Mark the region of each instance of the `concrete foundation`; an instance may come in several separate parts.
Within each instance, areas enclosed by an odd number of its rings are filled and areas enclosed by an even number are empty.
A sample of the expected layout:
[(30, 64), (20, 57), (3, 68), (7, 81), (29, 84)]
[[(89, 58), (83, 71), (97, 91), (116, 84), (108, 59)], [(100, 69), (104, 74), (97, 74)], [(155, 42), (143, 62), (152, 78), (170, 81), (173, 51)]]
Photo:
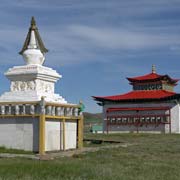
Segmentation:
[(39, 140), (38, 142), (39, 136), (39, 119), (35, 118), (27, 118), (29, 117), (23, 118), (18, 117), (16, 118), (1, 118), (0, 121), (0, 146), (5, 146), (6, 148), (21, 149), (28, 151), (31, 151), (38, 152), (39, 148)]
[[(5, 118), (7, 119), (1, 118), (0, 121), (0, 146), (3, 146), (7, 148), (20, 149), (37, 152), (39, 151), (39, 119), (37, 118), (23, 118), (17, 117), (19, 118)], [(56, 151), (63, 150), (63, 137), (62, 122), (58, 121), (54, 121), (48, 120), (45, 123), (45, 151)], [(65, 122), (65, 150), (72, 149), (76, 149), (77, 147), (77, 122), (75, 121), (69, 121)]]

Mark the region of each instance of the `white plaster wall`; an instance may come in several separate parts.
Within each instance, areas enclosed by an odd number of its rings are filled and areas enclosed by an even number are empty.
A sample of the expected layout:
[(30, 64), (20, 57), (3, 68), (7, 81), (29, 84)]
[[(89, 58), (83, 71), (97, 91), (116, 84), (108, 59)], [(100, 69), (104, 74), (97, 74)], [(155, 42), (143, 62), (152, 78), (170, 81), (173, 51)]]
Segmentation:
[(169, 124), (165, 124), (164, 127), (164, 132), (167, 133), (171, 133), (170, 125)]
[(60, 150), (61, 148), (61, 125), (59, 121), (46, 121), (45, 126), (45, 151), (51, 151)]
[[(63, 129), (62, 122), (51, 120), (47, 121), (46, 120), (45, 129), (45, 151), (50, 151), (63, 150)], [(77, 147), (77, 122), (68, 120), (70, 121), (68, 121), (65, 122), (65, 150), (72, 149), (78, 148)]]
[(39, 143), (39, 135), (38, 131), (39, 127), (39, 122), (37, 118), (29, 118), (25, 117), (27, 118), (0, 118), (0, 146), (4, 146), (8, 148), (20, 149), (37, 152), (38, 151)]
[(180, 126), (179, 128), (180, 124), (180, 109), (179, 104), (177, 104), (171, 108), (171, 132), (174, 133), (180, 133)]
[(75, 121), (66, 121), (65, 126), (65, 143), (66, 141), (65, 146), (66, 151), (68, 149), (73, 149), (77, 148), (77, 122)]

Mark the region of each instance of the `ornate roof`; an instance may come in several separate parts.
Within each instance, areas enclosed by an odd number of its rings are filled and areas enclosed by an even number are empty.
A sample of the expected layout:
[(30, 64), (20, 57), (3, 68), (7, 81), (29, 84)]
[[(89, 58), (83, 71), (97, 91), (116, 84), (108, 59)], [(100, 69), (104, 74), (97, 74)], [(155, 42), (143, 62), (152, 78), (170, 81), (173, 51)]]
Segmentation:
[(138, 82), (150, 82), (154, 81), (167, 80), (172, 83), (174, 84), (178, 82), (179, 81), (178, 79), (174, 79), (167, 75), (160, 75), (156, 73), (156, 70), (155, 65), (152, 65), (152, 72), (148, 74), (141, 76), (134, 77), (130, 78), (126, 78), (132, 83), (136, 82), (140, 83)]
[(94, 99), (98, 101), (128, 101), (145, 100), (154, 100), (163, 99), (169, 97), (171, 97), (178, 94), (174, 92), (171, 92), (163, 90), (153, 90), (145, 91), (147, 90), (143, 90), (141, 91), (133, 91), (123, 94), (111, 96), (93, 96)]
[[(173, 90), (169, 89), (169, 85), (170, 86), (174, 87), (175, 86), (178, 79), (173, 79), (171, 78), (167, 75), (160, 75), (156, 73), (155, 67), (153, 64), (152, 69), (152, 73), (144, 75), (145, 76), (139, 76), (132, 78), (127, 78), (134, 87), (137, 85), (138, 86), (144, 87), (145, 86), (154, 84), (157, 85), (161, 85), (161, 88), (147, 88), (139, 88), (137, 89), (133, 88), (133, 91), (128, 92), (128, 93), (110, 96), (93, 96), (94, 100), (101, 102), (97, 104), (102, 105), (102, 102), (108, 102), (106, 101), (117, 102), (140, 102), (164, 100), (176, 99), (180, 99), (180, 94), (174, 92)], [(164, 84), (166, 86), (163, 86), (160, 83)], [(166, 85), (166, 83), (167, 84), (167, 88)]]
[(28, 49), (29, 44), (31, 39), (31, 34), (32, 36), (31, 32), (34, 31), (35, 38), (37, 46), (37, 50), (38, 48), (41, 52), (41, 53), (45, 54), (44, 53), (48, 52), (48, 51), (45, 47), (43, 42), (38, 31), (38, 29), (36, 25), (35, 19), (33, 16), (31, 20), (31, 25), (28, 32), (27, 36), (21, 51), (18, 53), (22, 55), (25, 50)]
[(131, 83), (136, 82), (145, 82), (149, 81), (148, 82), (152, 81), (165, 80), (169, 80), (170, 82), (175, 83), (179, 81), (179, 79), (173, 79), (167, 75), (160, 75), (156, 73), (149, 73), (151, 74), (142, 75), (144, 76), (139, 76), (131, 78), (127, 78)]

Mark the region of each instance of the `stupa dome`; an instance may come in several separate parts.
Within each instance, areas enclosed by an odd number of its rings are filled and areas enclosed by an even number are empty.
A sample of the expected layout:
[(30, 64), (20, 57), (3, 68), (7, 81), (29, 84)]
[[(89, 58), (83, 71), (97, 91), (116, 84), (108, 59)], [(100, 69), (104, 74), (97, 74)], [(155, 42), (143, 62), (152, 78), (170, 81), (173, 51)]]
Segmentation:
[(24, 51), (23, 54), (22, 54), (25, 61), (27, 65), (34, 64), (42, 65), (44, 63), (45, 57), (41, 52), (39, 49), (28, 49)]
[(20, 53), (23, 57), (27, 65), (35, 64), (40, 65), (42, 65), (44, 63), (45, 57), (45, 53), (49, 51), (45, 48), (45, 47), (43, 43), (39, 34), (38, 29), (36, 26), (36, 23), (34, 17), (32, 17), (31, 21), (31, 25), (22, 49), (20, 52)]

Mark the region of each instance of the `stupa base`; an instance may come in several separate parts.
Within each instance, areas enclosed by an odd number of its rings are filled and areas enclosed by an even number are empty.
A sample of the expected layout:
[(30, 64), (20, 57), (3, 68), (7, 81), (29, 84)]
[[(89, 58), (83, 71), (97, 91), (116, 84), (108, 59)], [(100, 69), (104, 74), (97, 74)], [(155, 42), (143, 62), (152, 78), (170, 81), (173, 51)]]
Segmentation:
[(58, 94), (41, 93), (39, 93), (32, 91), (26, 91), (22, 92), (24, 91), (18, 92), (18, 91), (16, 92), (6, 92), (0, 96), (0, 102), (23, 102), (40, 101), (42, 96), (43, 97), (44, 97), (46, 102), (54, 102), (59, 103), (66, 104), (67, 102), (63, 97)]

